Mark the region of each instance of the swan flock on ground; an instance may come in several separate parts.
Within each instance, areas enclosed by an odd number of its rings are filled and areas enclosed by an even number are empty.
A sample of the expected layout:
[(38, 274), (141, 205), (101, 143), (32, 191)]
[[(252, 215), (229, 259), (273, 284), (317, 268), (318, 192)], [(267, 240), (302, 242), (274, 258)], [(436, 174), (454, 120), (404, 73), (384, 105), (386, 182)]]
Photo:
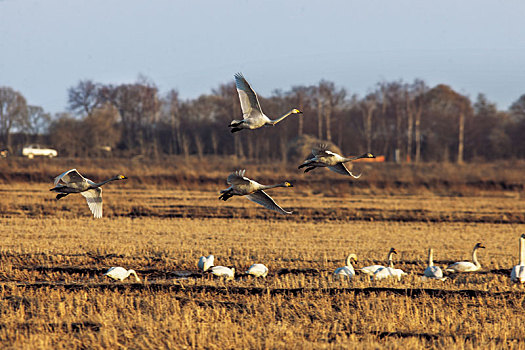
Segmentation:
[[(234, 76), (242, 113), (242, 119), (232, 121), (228, 125), (232, 134), (244, 130), (253, 130), (269, 126), (274, 126), (292, 115), (304, 115), (299, 109), (293, 108), (281, 116), (275, 119), (271, 119), (263, 112), (256, 93), (242, 74), (237, 72)], [(123, 175), (117, 175), (100, 182), (95, 182), (83, 176), (75, 169), (70, 169), (59, 175), (54, 180), (54, 187), (49, 190), (57, 193), (56, 198), (58, 200), (71, 194), (78, 193), (85, 197), (89, 208), (95, 218), (102, 218), (102, 186), (110, 182), (128, 179)], [(234, 196), (243, 196), (267, 209), (275, 211), (281, 214), (290, 215), (293, 211), (284, 210), (264, 191), (280, 187), (290, 188), (294, 186), (288, 181), (271, 185), (263, 185), (256, 181), (245, 177), (246, 169), (233, 171), (229, 174), (226, 181), (229, 187), (220, 191), (219, 199), (225, 201)], [(358, 156), (346, 157), (329, 150), (327, 145), (320, 144), (312, 149), (311, 154), (298, 168), (307, 173), (317, 168), (325, 167), (336, 173), (356, 179), (360, 178), (362, 174), (353, 174), (351, 161), (376, 157), (368, 152)], [(387, 266), (379, 265), (373, 265), (360, 268), (357, 272), (370, 276), (371, 280), (394, 279), (400, 280), (406, 274), (403, 270), (394, 268), (392, 258), (397, 252), (393, 247), (388, 251)], [(202, 256), (197, 263), (200, 271), (229, 279), (233, 279), (235, 275), (235, 268), (214, 265), (214, 255)], [(484, 247), (480, 242), (474, 246), (472, 253), (472, 261), (460, 261), (452, 264), (445, 268), (445, 272), (450, 274), (480, 271), (481, 265), (477, 258), (477, 250)], [(519, 239), (519, 264), (513, 267), (511, 274), (511, 281), (525, 283), (525, 233)], [(357, 254), (349, 254), (346, 259), (346, 265), (335, 270), (334, 276), (350, 280), (355, 277), (356, 271), (352, 263), (357, 263)], [(428, 265), (423, 274), (424, 278), (440, 280), (444, 280), (442, 269), (433, 263), (433, 248), (428, 250)], [(122, 267), (112, 267), (104, 275), (113, 279), (121, 281), (132, 275), (140, 282), (138, 275), (133, 269), (127, 270)], [(257, 263), (249, 267), (245, 274), (265, 278), (268, 274), (268, 269), (265, 265)]]

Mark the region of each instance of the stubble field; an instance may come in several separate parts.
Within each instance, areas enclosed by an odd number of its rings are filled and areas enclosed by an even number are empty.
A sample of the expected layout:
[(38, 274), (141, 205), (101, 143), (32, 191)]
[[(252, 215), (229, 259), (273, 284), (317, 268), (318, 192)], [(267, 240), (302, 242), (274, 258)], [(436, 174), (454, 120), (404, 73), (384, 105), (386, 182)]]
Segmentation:
[[(525, 231), (523, 190), (467, 191), (459, 195), (436, 194), (432, 191), (401, 191), (395, 194), (374, 190), (336, 195), (332, 191), (312, 190), (306, 185), (271, 191), (273, 198), (286, 209), (294, 209), (294, 215), (284, 216), (268, 211), (243, 198), (234, 198), (225, 203), (216, 199), (222, 185), (197, 188), (163, 185), (144, 188), (126, 182), (107, 185), (104, 190), (104, 219), (92, 219), (83, 197), (76, 195), (55, 202), (48, 183), (14, 181), (0, 184), (0, 348), (271, 348), (502, 348), (523, 348), (525, 343), (525, 288), (510, 284), (509, 271), (517, 262), (518, 236)], [(332, 274), (349, 253), (356, 253), (359, 259), (356, 268), (383, 262), (390, 247), (396, 247), (395, 266), (409, 273), (402, 281), (370, 281), (367, 276), (358, 274), (351, 282), (336, 280)], [(454, 261), (469, 260), (472, 246), (481, 241), (487, 248), (479, 252), (482, 271), (466, 275), (452, 276), (446, 281), (422, 281), (420, 277), (426, 265), (427, 248), (434, 247), (436, 264), (442, 267)], [(234, 281), (224, 281), (199, 272), (196, 265), (199, 256), (214, 254), (216, 265), (234, 266), (238, 273)], [(112, 265), (135, 269), (143, 281), (112, 282), (102, 274)], [(243, 273), (252, 263), (265, 263), (271, 271), (267, 279), (254, 279)]]

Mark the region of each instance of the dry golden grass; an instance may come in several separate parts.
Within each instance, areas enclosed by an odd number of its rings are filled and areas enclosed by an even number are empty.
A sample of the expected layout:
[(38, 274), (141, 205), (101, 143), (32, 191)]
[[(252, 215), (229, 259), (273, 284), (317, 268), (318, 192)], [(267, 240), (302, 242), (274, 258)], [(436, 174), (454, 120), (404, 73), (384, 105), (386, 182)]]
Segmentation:
[[(225, 203), (216, 199), (223, 184), (197, 191), (151, 187), (142, 190), (127, 182), (108, 184), (104, 191), (104, 219), (93, 220), (83, 197), (75, 194), (56, 202), (48, 183), (15, 183), (0, 185), (0, 339), (1, 348), (224, 348), (486, 348), (523, 348), (525, 340), (525, 288), (510, 284), (509, 270), (517, 261), (517, 237), (525, 231), (525, 202), (520, 191), (501, 191), (461, 197), (440, 196), (428, 191), (421, 195), (326, 194), (309, 190), (307, 186), (272, 191), (272, 196), (285, 208), (297, 211), (292, 217), (278, 215), (242, 198), (234, 198)], [(360, 274), (351, 282), (335, 280), (332, 274), (350, 252), (357, 253), (360, 267), (383, 261), (390, 246), (397, 248), (396, 266), (410, 273), (401, 282), (387, 281), (374, 282)], [(488, 247), (479, 254), (483, 268), (480, 273), (456, 276), (444, 282), (421, 280), (428, 247), (434, 247), (436, 263), (443, 267), (453, 261), (469, 259), (472, 246), (480, 240)], [(217, 280), (197, 272), (197, 258), (213, 253), (217, 264), (235, 267), (240, 274), (232, 281)], [(108, 281), (102, 274), (111, 266), (134, 268), (142, 279), (141, 283)], [(271, 269), (267, 279), (253, 279), (241, 274), (254, 262), (263, 262)]]

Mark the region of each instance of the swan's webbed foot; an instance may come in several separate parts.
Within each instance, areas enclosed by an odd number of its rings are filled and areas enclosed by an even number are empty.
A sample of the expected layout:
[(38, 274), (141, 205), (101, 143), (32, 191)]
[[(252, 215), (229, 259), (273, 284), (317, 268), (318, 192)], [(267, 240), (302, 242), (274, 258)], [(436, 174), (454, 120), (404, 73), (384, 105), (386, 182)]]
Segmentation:
[(309, 167), (303, 171), (305, 172), (303, 173), (306, 173), (316, 168), (317, 167)]
[(231, 133), (233, 133), (243, 130), (241, 128), (237, 128), (235, 127), (231, 129)]
[(57, 193), (56, 200), (58, 200), (68, 195), (68, 193), (59, 193), (58, 195)]
[(219, 198), (221, 200), (226, 201), (234, 195), (230, 194), (232, 193), (226, 192), (222, 194), (221, 195)]

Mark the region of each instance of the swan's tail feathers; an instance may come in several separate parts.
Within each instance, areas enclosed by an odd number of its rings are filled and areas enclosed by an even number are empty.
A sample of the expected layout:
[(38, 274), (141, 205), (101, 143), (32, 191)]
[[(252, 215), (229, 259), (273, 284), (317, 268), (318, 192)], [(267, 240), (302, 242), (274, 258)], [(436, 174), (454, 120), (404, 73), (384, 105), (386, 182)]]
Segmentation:
[(231, 133), (233, 133), (243, 130), (241, 128), (237, 128), (235, 127), (231, 129)]
[(68, 195), (68, 193), (59, 193), (58, 195), (57, 193), (56, 200), (58, 200)]

